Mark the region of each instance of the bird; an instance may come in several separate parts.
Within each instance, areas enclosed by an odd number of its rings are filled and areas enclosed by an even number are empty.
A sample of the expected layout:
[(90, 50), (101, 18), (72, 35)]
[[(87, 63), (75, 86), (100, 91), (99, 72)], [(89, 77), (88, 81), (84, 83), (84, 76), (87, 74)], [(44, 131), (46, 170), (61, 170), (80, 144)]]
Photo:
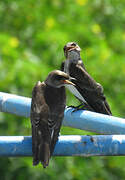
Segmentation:
[(64, 112), (66, 104), (65, 84), (66, 85), (74, 85), (71, 81), (71, 77), (67, 74), (66, 73), (59, 70), (55, 70), (51, 72), (50, 72), (47, 77), (45, 81), (41, 82), (39, 80), (33, 88), (32, 92), (31, 109), (30, 115), (32, 130), (32, 144), (33, 160), (33, 164), (34, 166), (40, 163), (44, 166), (42, 167), (45, 168), (49, 165), (49, 160), (53, 153), (59, 134), (62, 122), (64, 116)]
[[(76, 110), (81, 109), (85, 109), (99, 113), (110, 115), (112, 115), (112, 113), (109, 105), (104, 94), (104, 92), (103, 88), (101, 84), (96, 82), (90, 75), (87, 71), (81, 59), (80, 54), (81, 49), (76, 42), (68, 42), (64, 47), (64, 54), (66, 58), (65, 62), (63, 62), (61, 66), (61, 70), (65, 72), (75, 79), (71, 81), (76, 85), (74, 86), (69, 86), (68, 88), (82, 104), (76, 107)], [(82, 105), (84, 106), (82, 108), (78, 108)]]
[[(64, 46), (63, 51), (64, 49), (64, 54), (67, 59), (68, 60), (68, 59), (74, 62), (79, 63), (80, 66), (81, 64), (81, 68), (82, 67), (86, 70), (82, 60), (80, 56), (80, 53), (81, 49), (78, 45), (77, 43), (73, 42), (69, 42)], [(70, 62), (69, 61), (65, 61), (65, 62), (63, 61), (61, 65), (61, 70), (63, 71), (67, 71), (68, 75), (69, 73), (68, 67)], [(71, 49), (72, 51), (72, 52), (70, 51)]]

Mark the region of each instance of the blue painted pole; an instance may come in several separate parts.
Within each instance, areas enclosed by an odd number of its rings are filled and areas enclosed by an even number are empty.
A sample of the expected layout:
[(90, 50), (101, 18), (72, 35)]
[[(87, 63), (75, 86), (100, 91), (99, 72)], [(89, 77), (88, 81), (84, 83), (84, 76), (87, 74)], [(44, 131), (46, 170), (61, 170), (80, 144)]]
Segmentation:
[[(76, 112), (71, 112), (74, 110), (71, 108), (66, 108), (65, 113), (63, 124), (65, 126), (67, 126), (84, 130), (96, 132), (102, 134), (125, 134), (125, 119), (111, 116), (105, 115), (98, 113), (91, 112), (83, 110), (80, 110)], [(31, 100), (30, 98), (23, 97), (5, 93), (0, 92), (0, 111), (2, 112), (6, 112), (14, 114), (21, 116), (29, 117), (30, 114), (30, 110)]]
[[(91, 156), (116, 156), (125, 155), (125, 135), (102, 135), (88, 136), (71, 135), (67, 136), (60, 136), (55, 148), (55, 150), (53, 155), (56, 156), (84, 156), (86, 157)], [(3, 157), (27, 156), (32, 156), (32, 140), (30, 136), (0, 136), (0, 156)]]
[(13, 114), (20, 116), (29, 117), (30, 113), (30, 111), (31, 99), (26, 97), (19, 96), (11, 94), (0, 92), (0, 110), (1, 112), (5, 112)]

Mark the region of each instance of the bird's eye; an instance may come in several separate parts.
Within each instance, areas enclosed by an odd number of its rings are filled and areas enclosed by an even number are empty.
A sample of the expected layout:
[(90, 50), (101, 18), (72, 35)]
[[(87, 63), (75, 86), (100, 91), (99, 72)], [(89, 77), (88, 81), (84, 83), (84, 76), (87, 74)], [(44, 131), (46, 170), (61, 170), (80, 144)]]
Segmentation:
[(56, 77), (57, 80), (62, 80), (63, 78), (63, 77), (59, 75), (57, 76)]
[(76, 46), (76, 43), (72, 43), (72, 46)]

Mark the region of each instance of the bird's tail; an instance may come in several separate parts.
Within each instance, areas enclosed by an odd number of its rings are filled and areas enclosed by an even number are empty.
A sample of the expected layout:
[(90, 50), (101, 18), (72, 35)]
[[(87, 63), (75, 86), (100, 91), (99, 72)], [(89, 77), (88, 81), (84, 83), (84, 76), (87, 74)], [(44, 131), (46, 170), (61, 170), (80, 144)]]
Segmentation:
[(40, 159), (42, 166), (43, 164), (43, 168), (45, 168), (49, 165), (50, 153), (50, 144), (48, 142), (44, 142), (40, 145), (39, 152), (39, 161)]
[[(48, 167), (50, 156), (50, 136), (48, 132), (44, 132), (44, 133), (39, 131), (38, 129), (34, 128), (32, 130), (32, 144), (33, 160), (33, 164), (34, 166), (39, 164), (40, 161), (41, 163), (42, 164), (45, 169), (47, 165)], [(44, 130), (46, 131), (46, 127)]]
[(33, 165), (35, 166), (39, 164), (40, 161), (44, 168), (45, 168), (49, 165), (50, 153), (50, 147), (49, 143), (45, 142), (43, 143), (37, 145), (39, 146), (36, 146), (36, 147), (33, 154)]
[(34, 166), (38, 164), (39, 164), (39, 148), (38, 135), (38, 131), (37, 133), (38, 129), (33, 126), (32, 127), (32, 146), (33, 160), (33, 164)]

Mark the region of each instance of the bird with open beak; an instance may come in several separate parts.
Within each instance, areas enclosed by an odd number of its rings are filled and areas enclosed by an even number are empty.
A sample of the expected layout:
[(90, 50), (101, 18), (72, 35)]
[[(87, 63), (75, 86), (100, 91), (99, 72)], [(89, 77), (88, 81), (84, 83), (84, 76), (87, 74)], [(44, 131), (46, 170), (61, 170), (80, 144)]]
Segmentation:
[(32, 143), (33, 161), (33, 165), (37, 165), (40, 161), (45, 169), (48, 164), (49, 164), (49, 160), (54, 150), (56, 142), (57, 142), (61, 126), (64, 115), (64, 112), (66, 104), (65, 85), (71, 86), (69, 85), (75, 85), (73, 84), (75, 83), (71, 82), (71, 77), (67, 74), (61, 71), (57, 70), (50, 72), (49, 74), (44, 82), (42, 82), (38, 81), (32, 91), (32, 95), (31, 110), (30, 116), (32, 128)]
[[(65, 72), (75, 79), (71, 81), (76, 85), (74, 86), (72, 86), (68, 87), (68, 88), (82, 104), (83, 105), (82, 109), (86, 109), (100, 113), (105, 114), (112, 115), (109, 105), (107, 102), (106, 98), (104, 95), (103, 91), (103, 87), (92, 78), (88, 73), (85, 68), (80, 56), (80, 52), (81, 50), (79, 46), (74, 42), (68, 42), (64, 47), (64, 54), (66, 58), (66, 61), (62, 63), (61, 70)], [(79, 106), (75, 108), (78, 109)]]

